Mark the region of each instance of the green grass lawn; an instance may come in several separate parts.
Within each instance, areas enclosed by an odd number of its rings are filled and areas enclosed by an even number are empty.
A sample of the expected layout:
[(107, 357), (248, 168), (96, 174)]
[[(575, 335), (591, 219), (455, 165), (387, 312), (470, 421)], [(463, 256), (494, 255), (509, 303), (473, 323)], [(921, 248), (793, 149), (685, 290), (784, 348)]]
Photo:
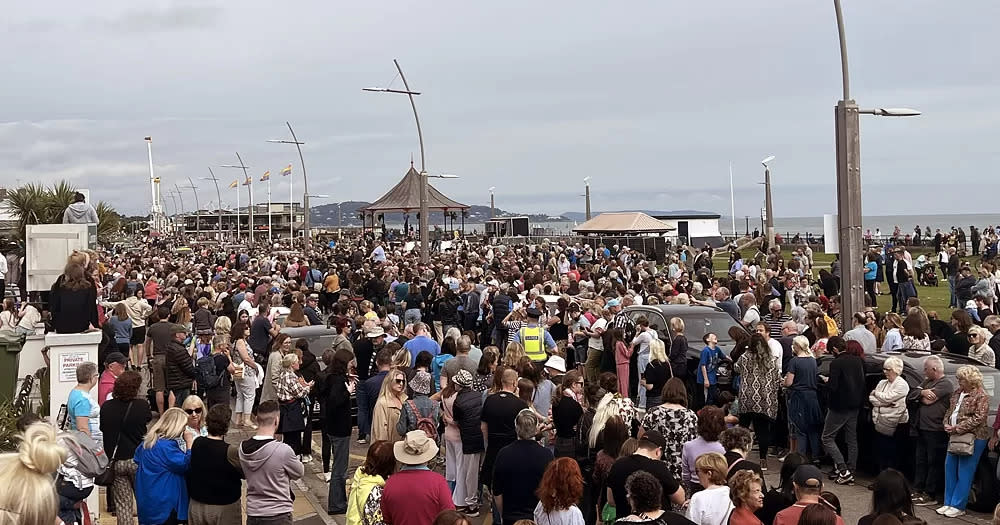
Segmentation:
[[(948, 306), (949, 292), (947, 280), (943, 279), (938, 271), (939, 283), (937, 287), (928, 287), (917, 285), (917, 293), (925, 310), (938, 312), (940, 318), (947, 319), (950, 315), (951, 310)], [(829, 268), (834, 256), (814, 249), (813, 259), (814, 263), (814, 276), (819, 269)], [(713, 259), (717, 275), (723, 275), (727, 272), (728, 254), (720, 250)], [(878, 311), (887, 312), (892, 305), (892, 298), (888, 295), (879, 295), (878, 300)], [(887, 283), (881, 283), (880, 291), (887, 294), (889, 289)]]

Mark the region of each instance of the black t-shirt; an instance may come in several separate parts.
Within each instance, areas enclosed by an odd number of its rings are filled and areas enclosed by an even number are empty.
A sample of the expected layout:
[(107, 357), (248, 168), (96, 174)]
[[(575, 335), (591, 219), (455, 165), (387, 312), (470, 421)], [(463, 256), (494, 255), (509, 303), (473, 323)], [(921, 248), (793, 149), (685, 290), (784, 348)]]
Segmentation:
[(483, 406), (481, 414), (481, 421), (488, 424), (488, 448), (498, 450), (516, 441), (515, 420), (517, 415), (521, 410), (528, 408), (526, 404), (513, 394), (504, 390), (487, 397)]
[(266, 316), (259, 315), (251, 322), (250, 333), (247, 341), (252, 350), (258, 354), (267, 354), (267, 350), (270, 339), (270, 334), (271, 324)]
[(576, 437), (576, 429), (583, 414), (583, 409), (577, 401), (568, 396), (563, 396), (557, 403), (553, 404), (551, 409), (553, 422), (556, 430), (557, 437), (564, 438), (572, 438)]
[(553, 459), (553, 452), (532, 440), (518, 440), (500, 450), (497, 456), (494, 472), (493, 490), (495, 495), (503, 497), (503, 508), (502, 519), (503, 523), (513, 523), (521, 519), (532, 520), (534, 509), (539, 501), (535, 491), (542, 478), (547, 466)]
[(631, 515), (632, 510), (628, 502), (625, 485), (629, 475), (640, 470), (650, 473), (660, 481), (663, 491), (663, 508), (670, 508), (670, 497), (679, 489), (679, 483), (673, 477), (666, 463), (637, 454), (618, 459), (610, 469), (607, 479), (607, 486), (611, 489), (616, 508), (616, 520)]
[(650, 361), (642, 375), (648, 385), (652, 385), (652, 389), (648, 391), (647, 395), (651, 395), (657, 397), (661, 397), (662, 391), (665, 384), (671, 377), (670, 369), (667, 363), (656, 361)]
[[(125, 401), (113, 398), (108, 400), (100, 407), (100, 428), (103, 434), (104, 449), (112, 459), (125, 460), (132, 460), (136, 449), (143, 440), (147, 430), (147, 425), (152, 418), (151, 412), (148, 402), (144, 399), (135, 399), (131, 401)], [(115, 449), (117, 443), (117, 452)]]
[(167, 347), (172, 339), (172, 334), (170, 333), (171, 323), (167, 322), (157, 322), (150, 325), (147, 331), (147, 337), (151, 339), (153, 347), (152, 354), (159, 356), (165, 356)]
[(188, 490), (190, 498), (201, 503), (211, 505), (227, 505), (240, 500), (243, 474), (228, 461), (229, 444), (222, 440), (217, 440), (206, 437), (198, 437), (193, 443), (191, 450), (190, 466), (186, 476)]

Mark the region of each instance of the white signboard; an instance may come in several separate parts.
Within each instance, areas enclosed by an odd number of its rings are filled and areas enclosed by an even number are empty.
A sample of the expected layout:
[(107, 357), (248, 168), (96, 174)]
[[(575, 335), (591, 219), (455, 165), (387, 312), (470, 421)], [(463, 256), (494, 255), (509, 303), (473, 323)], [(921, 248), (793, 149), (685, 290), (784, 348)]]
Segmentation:
[(839, 253), (838, 215), (828, 214), (823, 214), (824, 226), (824, 249), (825, 253)]
[(59, 376), (59, 382), (77, 382), (76, 371), (78, 366), (89, 359), (89, 352), (67, 352), (59, 355), (58, 370)]

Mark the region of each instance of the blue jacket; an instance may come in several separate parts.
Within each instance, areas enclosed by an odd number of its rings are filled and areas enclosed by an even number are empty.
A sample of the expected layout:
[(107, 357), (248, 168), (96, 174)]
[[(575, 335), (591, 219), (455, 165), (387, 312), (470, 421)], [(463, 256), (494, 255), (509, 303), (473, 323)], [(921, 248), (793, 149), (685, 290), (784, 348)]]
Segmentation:
[(178, 520), (187, 520), (189, 498), (185, 478), (190, 462), (190, 451), (184, 452), (176, 440), (160, 438), (149, 450), (140, 444), (135, 453), (134, 460), (138, 467), (135, 480), (135, 494), (138, 512), (138, 521), (140, 525), (160, 524), (168, 520), (171, 511), (176, 511)]

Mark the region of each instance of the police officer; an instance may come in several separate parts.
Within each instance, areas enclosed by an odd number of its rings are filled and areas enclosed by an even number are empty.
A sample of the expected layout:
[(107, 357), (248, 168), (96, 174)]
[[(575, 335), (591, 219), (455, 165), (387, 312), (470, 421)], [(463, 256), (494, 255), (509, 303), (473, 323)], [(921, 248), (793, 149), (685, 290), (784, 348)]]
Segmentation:
[(539, 324), (539, 319), (541, 315), (540, 311), (535, 308), (529, 308), (526, 310), (527, 324), (519, 329), (513, 340), (523, 346), (526, 356), (536, 363), (544, 363), (548, 357), (548, 352), (554, 351), (556, 344), (554, 340), (547, 330)]

